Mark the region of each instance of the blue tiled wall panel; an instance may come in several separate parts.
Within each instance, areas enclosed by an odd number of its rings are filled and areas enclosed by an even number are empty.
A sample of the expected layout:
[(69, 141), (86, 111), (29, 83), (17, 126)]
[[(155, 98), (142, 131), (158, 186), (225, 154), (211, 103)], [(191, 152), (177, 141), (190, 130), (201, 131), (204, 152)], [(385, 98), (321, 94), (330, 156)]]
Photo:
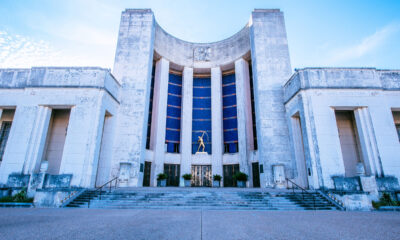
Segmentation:
[(202, 136), (204, 130), (207, 134), (203, 137), (205, 144), (205, 151), (211, 154), (211, 143), (212, 139), (211, 132), (211, 78), (193, 78), (193, 103), (192, 139), (192, 152), (193, 154), (197, 151), (198, 147), (198, 136)]
[(175, 117), (176, 118), (180, 118), (181, 116), (180, 109), (179, 109), (172, 107), (168, 107), (167, 110), (167, 116)]
[(167, 129), (166, 131), (167, 135), (166, 137), (167, 141), (175, 142), (179, 142), (180, 136), (180, 131), (172, 130)]
[(172, 95), (168, 95), (167, 103), (170, 105), (177, 106), (179, 106), (180, 108), (181, 104), (181, 97), (176, 96)]
[(236, 94), (234, 95), (228, 95), (225, 97), (223, 97), (223, 106), (226, 106), (224, 107), (229, 106), (236, 105), (237, 103), (236, 98)]
[(193, 108), (206, 108), (206, 107), (210, 108), (211, 106), (211, 98), (205, 99), (195, 99), (194, 97), (193, 102)]
[(166, 124), (167, 126), (167, 128), (180, 129), (180, 120), (177, 119), (167, 118)]
[(166, 133), (166, 137), (165, 140), (167, 144), (167, 152), (174, 152), (174, 143), (180, 143), (181, 115), (182, 89), (182, 76), (177, 75), (173, 74), (169, 74), (168, 94), (167, 105)]
[(236, 91), (235, 78), (235, 74), (231, 74), (223, 76), (222, 80), (223, 88), (222, 86), (223, 104), (223, 117), (224, 139), (224, 143), (229, 145), (229, 152), (232, 153), (237, 152), (236, 145), (238, 141), (237, 124), (237, 110), (236, 103), (237, 105)]
[(237, 115), (237, 111), (236, 107), (231, 107), (223, 109), (223, 115), (225, 118), (230, 117), (236, 117)]

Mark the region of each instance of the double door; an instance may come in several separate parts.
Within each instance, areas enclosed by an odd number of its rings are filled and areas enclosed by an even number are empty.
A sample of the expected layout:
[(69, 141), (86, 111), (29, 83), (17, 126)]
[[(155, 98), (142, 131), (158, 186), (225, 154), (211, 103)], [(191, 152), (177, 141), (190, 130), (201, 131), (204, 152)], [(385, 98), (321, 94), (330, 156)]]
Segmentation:
[(239, 173), (239, 164), (232, 164), (228, 165), (224, 165), (223, 168), (223, 179), (224, 187), (235, 187), (237, 186), (236, 182), (233, 177), (238, 171)]
[(167, 174), (167, 180), (166, 185), (169, 186), (179, 186), (180, 174), (180, 165), (178, 164), (164, 164), (164, 173)]
[(197, 187), (211, 187), (212, 179), (212, 174), (211, 165), (192, 165), (192, 170), (191, 172), (192, 176), (191, 185)]

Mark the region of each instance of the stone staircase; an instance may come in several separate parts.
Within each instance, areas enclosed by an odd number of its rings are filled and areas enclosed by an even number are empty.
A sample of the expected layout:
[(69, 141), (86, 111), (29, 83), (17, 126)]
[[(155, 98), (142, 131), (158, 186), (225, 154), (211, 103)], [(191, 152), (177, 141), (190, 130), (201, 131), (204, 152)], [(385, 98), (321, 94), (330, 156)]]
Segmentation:
[(243, 210), (314, 210), (314, 200), (315, 202), (315, 210), (338, 210), (335, 206), (323, 196), (316, 192), (302, 196), (301, 192), (293, 192), (285, 190), (250, 189), (228, 188), (221, 188), (217, 189), (213, 188), (121, 188), (110, 192), (102, 192), (91, 190), (87, 190), (70, 202), (66, 207), (85, 208), (137, 209), (188, 209)]

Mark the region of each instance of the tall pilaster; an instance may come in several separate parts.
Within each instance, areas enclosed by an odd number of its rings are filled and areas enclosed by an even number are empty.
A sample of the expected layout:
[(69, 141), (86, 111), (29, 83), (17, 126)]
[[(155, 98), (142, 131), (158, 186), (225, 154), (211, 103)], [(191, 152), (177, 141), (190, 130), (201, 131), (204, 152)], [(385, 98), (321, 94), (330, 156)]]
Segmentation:
[(191, 171), (192, 144), (192, 108), (193, 102), (192, 104), (193, 98), (193, 68), (185, 67), (183, 71), (183, 84), (182, 95), (181, 128), (181, 160), (180, 171), (181, 177), (180, 182), (180, 186), (184, 186), (184, 182), (182, 176), (183, 174), (190, 173)]
[(31, 137), (29, 146), (26, 157), (26, 163), (24, 167), (24, 174), (31, 174), (39, 170), (41, 162), (46, 141), (47, 134), (49, 126), (51, 115), (52, 110), (48, 107), (44, 106), (39, 106), (39, 107)]
[(113, 74), (121, 84), (120, 93), (121, 102), (119, 108), (115, 140), (113, 148), (113, 158), (121, 164), (125, 166), (130, 166), (127, 170), (128, 179), (127, 186), (142, 186), (143, 174), (139, 171), (141, 163), (144, 163), (145, 154), (149, 105), (149, 99), (151, 87), (151, 77), (154, 47), (155, 23), (153, 12), (149, 9), (127, 9), (122, 13), (115, 59)]
[(14, 173), (23, 173), (24, 166), (26, 165), (27, 155), (32, 132), (33, 131), (36, 115), (38, 112), (38, 107), (34, 106), (18, 105), (15, 112), (7, 143), (7, 145), (3, 156), (3, 160), (0, 166), (0, 183), (6, 184), (9, 174)]
[[(169, 61), (162, 58), (156, 63), (155, 76), (154, 89), (154, 93), (153, 102), (156, 102), (153, 106), (153, 114), (157, 114), (157, 121), (152, 124), (156, 124), (154, 156), (155, 170), (155, 176), (163, 172), (163, 168), (165, 153), (165, 146), (166, 124), (167, 103), (168, 97), (168, 91), (169, 69)], [(155, 177), (154, 182), (155, 187), (157, 183)]]
[(222, 166), (223, 144), (223, 137), (222, 114), (222, 73), (220, 68), (216, 67), (211, 69), (211, 95), (212, 127), (212, 173), (213, 175), (217, 174), (223, 176)]
[(260, 177), (262, 187), (273, 186), (273, 176), (272, 169), (275, 164), (284, 165), (286, 169), (290, 169), (292, 165), (292, 157), (289, 137), (288, 124), (285, 117), (285, 113), (282, 84), (291, 77), (291, 69), (286, 32), (283, 13), (276, 9), (260, 10), (253, 11), (250, 23), (250, 36), (254, 91), (256, 118), (259, 162), (264, 165), (264, 174)]
[[(247, 133), (249, 126), (247, 126), (248, 118), (248, 114), (246, 114), (246, 108), (249, 108), (249, 103), (247, 98), (246, 90), (246, 85), (245, 83), (249, 81), (248, 69), (248, 65), (246, 61), (241, 58), (235, 62), (235, 80), (236, 86), (237, 108), (238, 135), (239, 154), (239, 158), (240, 170), (241, 171), (249, 175), (249, 164), (247, 160), (247, 154), (249, 150), (247, 142)], [(250, 107), (251, 110), (251, 104)]]

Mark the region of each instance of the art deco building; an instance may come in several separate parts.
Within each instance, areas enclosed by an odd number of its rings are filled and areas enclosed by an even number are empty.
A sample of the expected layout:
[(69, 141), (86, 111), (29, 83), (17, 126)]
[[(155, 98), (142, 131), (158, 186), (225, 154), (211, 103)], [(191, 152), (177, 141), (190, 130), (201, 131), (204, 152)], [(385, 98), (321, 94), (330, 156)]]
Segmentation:
[[(167, 173), (167, 186), (183, 186), (182, 174), (192, 173), (192, 186), (212, 186), (212, 175), (222, 175), (224, 188), (237, 186), (232, 176), (239, 171), (249, 174), (248, 187), (286, 187), (286, 177), (306, 188), (317, 189), (355, 189), (369, 191), (396, 188), (400, 174), (400, 70), (377, 70), (373, 68), (309, 68), (297, 70), (292, 74), (283, 12), (275, 9), (257, 9), (252, 12), (250, 20), (240, 31), (229, 38), (213, 43), (197, 43), (187, 42), (170, 35), (158, 25), (151, 10), (126, 9), (122, 14), (113, 71), (95, 67), (36, 67), (29, 69), (0, 69), (0, 106), (1, 110), (0, 155), (0, 183), (7, 187), (27, 186), (32, 191), (57, 187), (71, 187), (92, 188), (117, 177), (119, 186), (157, 186), (157, 174)], [(204, 152), (200, 142), (200, 138), (204, 144)]]

